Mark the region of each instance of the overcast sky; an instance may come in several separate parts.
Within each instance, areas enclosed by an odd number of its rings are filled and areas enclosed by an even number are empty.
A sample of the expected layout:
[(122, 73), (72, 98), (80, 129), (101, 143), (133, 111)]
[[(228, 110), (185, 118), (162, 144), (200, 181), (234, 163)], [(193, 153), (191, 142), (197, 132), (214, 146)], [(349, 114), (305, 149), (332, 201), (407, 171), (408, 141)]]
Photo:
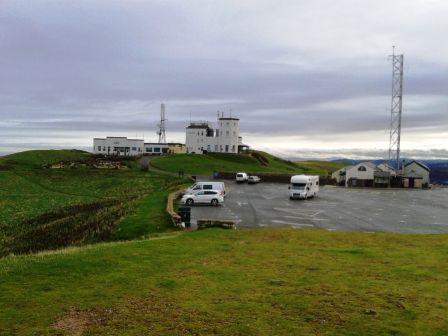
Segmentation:
[(292, 156), (385, 156), (387, 151), (391, 84), (391, 64), (387, 57), (394, 44), (405, 57), (405, 87), (402, 146), (409, 156), (448, 158), (448, 1), (426, 0), (380, 1), (339, 0), (291, 1), (272, 0), (200, 1), (80, 1), (0, 0), (0, 153), (36, 148), (92, 148), (92, 137), (111, 136), (145, 137), (147, 141), (156, 141), (156, 127), (161, 102), (166, 103), (168, 141), (185, 141), (184, 128), (189, 119), (214, 121), (218, 110), (241, 118), (240, 128), (245, 142), (254, 147)]

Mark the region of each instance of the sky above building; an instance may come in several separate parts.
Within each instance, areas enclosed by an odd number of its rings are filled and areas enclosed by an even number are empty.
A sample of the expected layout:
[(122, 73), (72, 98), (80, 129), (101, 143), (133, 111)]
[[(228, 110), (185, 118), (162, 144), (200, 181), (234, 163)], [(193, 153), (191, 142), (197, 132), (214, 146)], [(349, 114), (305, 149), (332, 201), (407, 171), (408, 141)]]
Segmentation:
[(146, 141), (155, 141), (161, 101), (166, 104), (168, 141), (185, 141), (185, 126), (191, 120), (216, 120), (217, 110), (239, 117), (244, 142), (253, 147), (292, 157), (385, 157), (388, 149), (392, 66), (388, 57), (394, 44), (405, 56), (402, 148), (407, 155), (424, 158), (448, 158), (448, 44), (445, 39), (448, 28), (448, 2), (432, 0), (366, 1), (347, 0), (285, 1), (155, 1), (39, 1), (1, 0), (0, 8), (0, 153), (37, 148), (72, 148), (91, 149), (93, 137), (110, 136), (144, 137)]

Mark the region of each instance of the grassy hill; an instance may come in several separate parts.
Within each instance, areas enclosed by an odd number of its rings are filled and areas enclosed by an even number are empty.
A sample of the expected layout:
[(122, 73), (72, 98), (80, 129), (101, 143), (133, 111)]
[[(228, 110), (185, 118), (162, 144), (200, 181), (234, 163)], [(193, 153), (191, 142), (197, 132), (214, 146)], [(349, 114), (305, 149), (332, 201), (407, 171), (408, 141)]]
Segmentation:
[(39, 168), (45, 164), (50, 164), (62, 161), (69, 160), (84, 160), (88, 158), (90, 154), (86, 152), (78, 150), (32, 150), (28, 151), (25, 151), (12, 154), (2, 157), (0, 157), (0, 162), (4, 167), (25, 168)]
[(64, 161), (83, 161), (92, 157), (87, 153), (78, 151), (28, 151), (0, 158), (0, 256), (10, 253), (19, 253), (49, 249), (75, 244), (83, 244), (97, 241), (136, 238), (152, 232), (163, 232), (170, 228), (170, 221), (164, 210), (166, 197), (169, 190), (186, 182), (185, 181), (161, 174), (140, 171), (135, 163), (125, 165), (123, 170), (90, 168), (62, 169), (43, 168), (42, 165)]
[(294, 162), (298, 165), (303, 167), (307, 167), (315, 171), (320, 175), (329, 175), (333, 173), (335, 171), (341, 168), (345, 167), (349, 165), (349, 163), (345, 162), (323, 161), (314, 160), (311, 160), (307, 161), (300, 161)]
[(212, 175), (214, 171), (231, 172), (242, 171), (254, 173), (261, 172), (294, 173), (302, 173), (317, 174), (323, 170), (320, 167), (316, 168), (311, 165), (305, 165), (299, 164), (279, 158), (264, 152), (257, 151), (253, 151), (251, 155), (241, 154), (210, 153), (206, 154), (186, 154), (158, 157), (151, 160), (151, 165), (159, 169), (171, 172), (176, 173), (182, 170), (186, 173), (196, 175)]
[(0, 258), (0, 335), (311, 335), (446, 335), (448, 331), (446, 312), (448, 308), (448, 271), (446, 266), (448, 235), (407, 235), (352, 233), (287, 229), (213, 230), (173, 234), (150, 240), (103, 244), (32, 256)]

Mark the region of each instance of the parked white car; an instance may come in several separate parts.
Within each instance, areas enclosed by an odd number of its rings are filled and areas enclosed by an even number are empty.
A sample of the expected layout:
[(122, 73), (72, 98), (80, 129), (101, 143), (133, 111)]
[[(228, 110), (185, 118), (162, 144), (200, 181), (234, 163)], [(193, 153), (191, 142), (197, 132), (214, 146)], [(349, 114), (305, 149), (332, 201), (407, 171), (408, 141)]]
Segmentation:
[(208, 204), (216, 206), (217, 205), (224, 203), (224, 197), (222, 196), (220, 191), (212, 190), (201, 190), (203, 191), (198, 191), (194, 193), (188, 194), (183, 195), (183, 196), (180, 203), (190, 205), (197, 204)]
[(255, 184), (260, 182), (262, 180), (257, 176), (249, 176), (248, 179), (248, 183), (251, 184)]
[(189, 187), (185, 192), (185, 194), (194, 194), (199, 191), (206, 190), (215, 190), (220, 192), (222, 196), (225, 196), (226, 192), (226, 190), (224, 182), (217, 182), (213, 181), (215, 182), (198, 182)]
[(240, 172), (236, 174), (236, 182), (239, 183), (243, 183), (248, 181), (248, 176), (247, 174), (243, 172)]

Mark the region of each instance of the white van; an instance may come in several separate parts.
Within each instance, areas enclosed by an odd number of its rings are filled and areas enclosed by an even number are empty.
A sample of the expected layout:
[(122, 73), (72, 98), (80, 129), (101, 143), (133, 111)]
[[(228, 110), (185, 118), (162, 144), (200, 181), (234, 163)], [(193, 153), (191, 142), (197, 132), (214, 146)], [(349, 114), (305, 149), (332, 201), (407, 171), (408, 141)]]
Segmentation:
[(185, 194), (193, 194), (199, 191), (208, 190), (212, 190), (219, 191), (223, 197), (224, 195), (225, 197), (226, 191), (224, 182), (196, 182), (196, 183), (189, 187), (185, 192)]
[(236, 175), (236, 182), (239, 183), (243, 183), (248, 181), (249, 175), (248, 177), (247, 173), (242, 172), (238, 172)]
[(291, 179), (289, 188), (290, 192), (289, 193), (290, 199), (305, 199), (317, 196), (319, 189), (319, 176), (297, 175), (291, 176)]

